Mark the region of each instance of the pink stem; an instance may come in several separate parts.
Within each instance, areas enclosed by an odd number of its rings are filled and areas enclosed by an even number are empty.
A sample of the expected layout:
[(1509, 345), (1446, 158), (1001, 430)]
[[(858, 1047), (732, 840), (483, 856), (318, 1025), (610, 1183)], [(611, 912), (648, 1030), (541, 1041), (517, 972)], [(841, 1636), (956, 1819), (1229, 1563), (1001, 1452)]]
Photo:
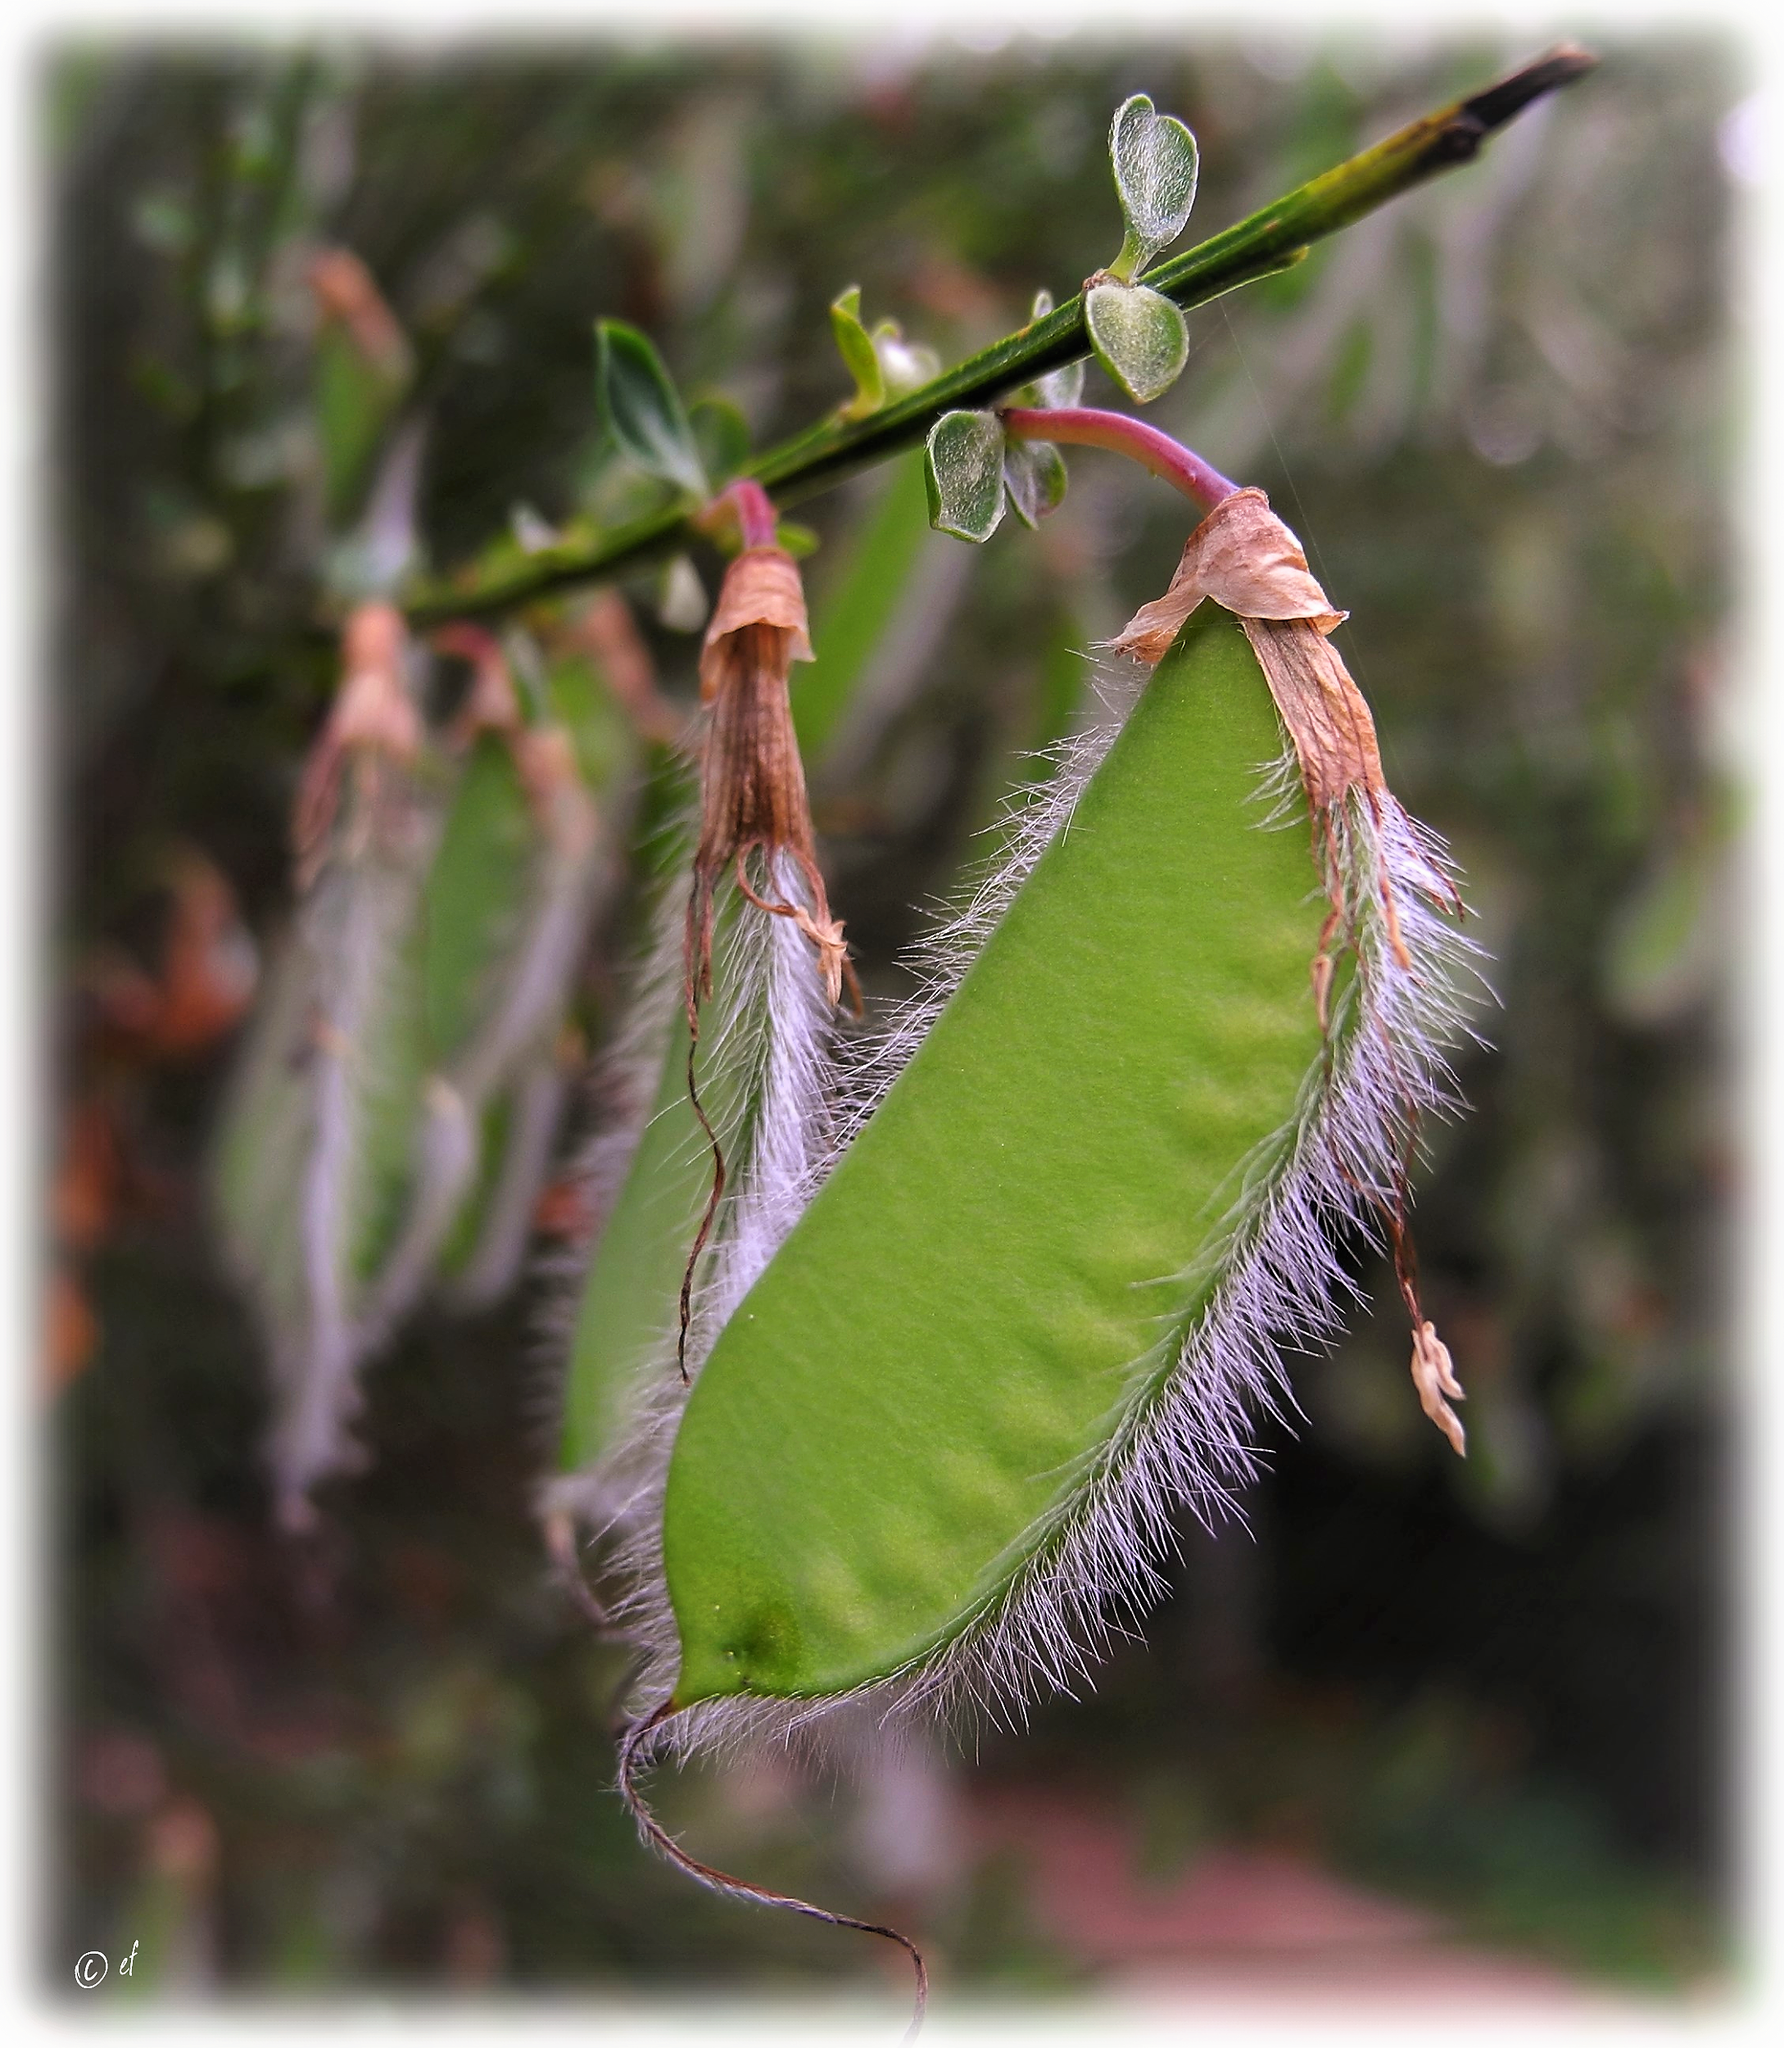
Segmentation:
[(741, 545), (744, 550), (776, 546), (777, 516), (772, 501), (762, 486), (751, 478), (738, 478), (728, 485), (701, 510), (694, 523), (709, 532), (721, 525), (727, 514), (735, 516), (739, 529)]
[(1111, 411), (1085, 407), (1040, 408), (1009, 407), (997, 413), (1007, 433), (1015, 438), (1097, 447), (1127, 456), (1208, 509), (1240, 489), (1191, 451), (1157, 429), (1131, 417)]

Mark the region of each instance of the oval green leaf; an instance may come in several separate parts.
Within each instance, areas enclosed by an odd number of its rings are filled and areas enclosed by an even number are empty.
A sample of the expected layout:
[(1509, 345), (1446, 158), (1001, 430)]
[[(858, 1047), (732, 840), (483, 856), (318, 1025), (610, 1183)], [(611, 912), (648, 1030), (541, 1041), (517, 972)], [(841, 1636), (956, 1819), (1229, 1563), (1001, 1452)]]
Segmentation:
[(1187, 326), (1177, 305), (1147, 287), (1106, 281), (1090, 288), (1085, 297), (1086, 326), (1100, 364), (1128, 395), (1141, 404), (1155, 400), (1177, 380), (1188, 358)]
[(1067, 467), (1058, 447), (1048, 442), (1011, 440), (1005, 449), (1004, 477), (1009, 500), (1020, 521), (1032, 531), (1064, 498), (1068, 482)]
[(932, 427), (925, 448), (931, 524), (940, 531), (974, 543), (983, 543), (996, 530), (1004, 510), (1003, 429), (991, 412), (958, 410), (945, 413)]
[(709, 494), (706, 476), (690, 422), (666, 369), (648, 337), (626, 323), (603, 318), (597, 325), (597, 383), (600, 417), (617, 447), (643, 471), (703, 498)]
[(1135, 94), (1115, 112), (1108, 145), (1127, 232), (1123, 253), (1113, 269), (1118, 277), (1129, 279), (1182, 233), (1193, 207), (1198, 179), (1198, 152), (1195, 138), (1180, 120), (1157, 114), (1149, 97)]
[(833, 334), (839, 351), (855, 385), (855, 395), (840, 409), (842, 418), (853, 421), (868, 417), (884, 405), (887, 393), (879, 355), (860, 317), (860, 287), (853, 285), (835, 299), (829, 308)]

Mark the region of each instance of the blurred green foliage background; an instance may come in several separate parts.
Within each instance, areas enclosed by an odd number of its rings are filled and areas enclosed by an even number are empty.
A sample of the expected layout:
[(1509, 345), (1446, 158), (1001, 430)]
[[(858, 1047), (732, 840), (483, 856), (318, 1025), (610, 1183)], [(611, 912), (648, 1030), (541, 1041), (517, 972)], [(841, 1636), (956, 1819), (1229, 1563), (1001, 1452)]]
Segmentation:
[[(440, 48), (64, 45), (42, 64), (39, 145), (48, 174), (58, 958), (65, 1127), (52, 1391), (59, 1889), (46, 1982), (82, 1949), (143, 1947), (127, 1996), (174, 1990), (795, 1988), (877, 1972), (851, 1938), (713, 1901), (644, 1856), (612, 1794), (608, 1702), (621, 1668), (545, 1575), (528, 1499), (551, 1454), (553, 1279), (468, 1322), (427, 1316), (368, 1374), (370, 1470), (331, 1489), (320, 1543), (275, 1539), (259, 1459), (266, 1410), (254, 1332), (221, 1274), (201, 1187), (229, 1038), (152, 1056), (121, 1044), (95, 991), (158, 958), (176, 849), (201, 851), (263, 946), (290, 904), (285, 816), (335, 674), (316, 608), (331, 567), (318, 500), (327, 396), (303, 266), (323, 246), (361, 258), (408, 336), (425, 439), (418, 536), (436, 570), (501, 542), (517, 506), (551, 523), (610, 511), (594, 428), (591, 322), (606, 313), (645, 327), (689, 394), (729, 397), (764, 446), (848, 397), (825, 308), (846, 284), (950, 361), (1022, 323), (1037, 287), (1067, 295), (1120, 239), (1102, 142), (1112, 106), (1142, 90), (1197, 131), (1204, 168), (1192, 239), (1533, 51), (1509, 44), (1213, 39), (623, 44)], [(839, 1794), (767, 1772), (662, 1785), (664, 1813), (719, 1863), (924, 1933), (941, 1982), (1014, 1992), (1099, 1984), (1171, 1956), (1059, 1938), (1021, 1847), (1057, 1808), (1119, 1839), (1146, 1885), (1170, 1885), (1223, 1843), (1276, 1853), (1439, 1910), (1451, 1930), (1584, 1978), (1677, 1989), (1723, 1970), (1730, 1954), (1728, 1253), (1739, 1166), (1725, 999), (1742, 919), (1727, 473), (1744, 414), (1730, 365), (1730, 178), (1747, 158), (1739, 51), (1686, 36), (1613, 44), (1594, 78), (1516, 124), (1480, 163), (1363, 222), (1294, 271), (1192, 314), (1189, 372), (1150, 416), (1274, 499), (1350, 620), (1340, 644), (1376, 710), (1390, 782), (1458, 851), (1502, 1005), (1460, 1067), (1473, 1114), (1433, 1137), (1417, 1215), (1427, 1300), (1469, 1387), (1470, 1460), (1457, 1465), (1416, 1412), (1388, 1275), (1359, 1265), (1375, 1304), (1335, 1357), (1295, 1364), (1304, 1428), (1272, 1431), (1247, 1535), (1187, 1530), (1174, 1593), (1086, 1699)], [(1056, 519), (975, 551), (932, 538), (813, 779), (826, 869), (873, 999), (900, 993), (899, 954), (1088, 688), (1082, 650), (1165, 585), (1185, 532), (1180, 502), (1085, 454)], [(596, 932), (576, 1001), (590, 1043), (609, 1034), (636, 913), (623, 891)], [(800, 509), (824, 540), (807, 573), (820, 608), (877, 508), (872, 480)], [(668, 697), (691, 707), (696, 640), (659, 622), (657, 577), (627, 583)]]

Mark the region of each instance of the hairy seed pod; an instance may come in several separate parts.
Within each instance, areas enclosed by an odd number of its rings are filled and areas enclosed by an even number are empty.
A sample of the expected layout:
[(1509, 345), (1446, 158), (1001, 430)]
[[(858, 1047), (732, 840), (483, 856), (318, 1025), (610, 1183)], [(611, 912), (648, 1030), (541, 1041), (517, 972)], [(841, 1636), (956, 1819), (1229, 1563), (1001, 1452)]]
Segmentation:
[[(368, 1294), (360, 1321), (367, 1346), (380, 1343), (434, 1278), (449, 1234), (465, 1208), (484, 1147), (488, 1114), (530, 1066), (546, 1074), (583, 944), (598, 878), (602, 843), (599, 814), (579, 772), (568, 732), (558, 723), (524, 723), (500, 646), (478, 629), (461, 627), (442, 643), (474, 659), (474, 683), (453, 735), (464, 757), (426, 889), (422, 935), (430, 1070), (403, 1227)], [(541, 1095), (534, 1089), (534, 1137)]]
[[(1078, 742), (995, 878), (949, 937), (932, 996), (868, 1060), (823, 1185), (715, 1344), (679, 1427), (665, 1488), (659, 1574), (637, 1595), (651, 1646), (628, 1763), (763, 1733), (815, 1732), (836, 1711), (931, 1715), (976, 1705), (998, 1713), (1081, 1676), (1113, 1613), (1151, 1598), (1176, 1503), (1211, 1516), (1251, 1472), (1253, 1415), (1285, 1403), (1281, 1350), (1332, 1336), (1347, 1283), (1334, 1246), (1348, 1226), (1394, 1234), (1417, 1122), (1451, 1099), (1441, 1048), (1461, 1030), (1458, 981), (1468, 950), (1444, 918), (1457, 899), (1440, 851), (1381, 787), (1365, 708), (1342, 761), (1261, 651), (1251, 618), (1211, 613), (1169, 628), (1168, 651), (1125, 724)], [(1307, 632), (1335, 617), (1321, 595)]]
[(216, 1158), (216, 1191), (225, 1244), (267, 1331), (277, 1410), (270, 1451), (279, 1517), (289, 1528), (308, 1526), (310, 1488), (322, 1475), (355, 1462), (347, 1430), (358, 1400), (353, 1374), (362, 1350), (357, 1324), (366, 1286), (388, 1243), (406, 1171), (409, 1135), (422, 1082), (420, 965), (414, 943), (421, 888), (437, 830), (414, 777), (424, 735), (408, 686), (405, 638), (400, 617), (386, 604), (367, 604), (350, 615), (343, 637), (344, 673), (335, 703), (304, 767), (292, 831), (300, 897), (293, 935), (272, 974), (244, 1049), (224, 1115)]
[(634, 1546), (652, 1551), (663, 1463), (684, 1395), (717, 1331), (772, 1254), (804, 1203), (827, 1137), (834, 1009), (847, 971), (846, 951), (817, 867), (804, 778), (787, 704), (790, 661), (812, 658), (796, 564), (778, 548), (752, 547), (733, 560), (707, 632), (700, 671), (708, 714), (691, 882), (676, 937), (672, 899), (657, 917), (657, 941), (606, 1083), (624, 1104), (617, 1134), (599, 1141), (591, 1165), (608, 1215), (581, 1289), (572, 1340), (563, 1475), (545, 1487), (541, 1508), (561, 1556), (576, 1522), (610, 1537), (623, 1583), (643, 1570)]

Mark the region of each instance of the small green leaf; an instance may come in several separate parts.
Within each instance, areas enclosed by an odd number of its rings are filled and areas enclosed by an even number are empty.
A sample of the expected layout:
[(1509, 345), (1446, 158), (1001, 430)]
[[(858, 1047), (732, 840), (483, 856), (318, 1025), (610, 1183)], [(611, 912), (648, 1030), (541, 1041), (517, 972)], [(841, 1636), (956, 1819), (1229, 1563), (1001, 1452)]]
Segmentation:
[(1041, 376), (1035, 381), (1034, 390), (1037, 406), (1050, 409), (1077, 406), (1081, 404), (1086, 365), (1080, 360)]
[(598, 322), (597, 386), (601, 416), (616, 445), (642, 470), (703, 498), (709, 495), (707, 479), (688, 417), (654, 346), (640, 331), (624, 323), (605, 319)]
[(1197, 187), (1198, 153), (1194, 137), (1178, 119), (1157, 114), (1147, 95), (1133, 95), (1115, 112), (1108, 145), (1127, 232), (1123, 249), (1111, 272), (1125, 282), (1182, 233), (1193, 206)]
[[(1044, 374), (1029, 387), (1036, 405), (1045, 408), (1076, 407), (1081, 401), (1085, 368), (1081, 360)], [(1051, 293), (1043, 289), (1036, 293), (1033, 301), (1029, 325), (1033, 326), (1055, 310)]]
[(322, 456), (325, 509), (331, 526), (340, 530), (360, 507), (370, 483), (378, 451), (404, 397), (409, 378), (407, 362), (380, 361), (366, 353), (348, 329), (330, 321), (316, 337), (314, 415)]
[(1068, 480), (1066, 465), (1057, 447), (1048, 441), (1008, 441), (1004, 459), (1004, 479), (1010, 502), (1020, 521), (1031, 530), (1064, 499)]
[(1176, 381), (1188, 357), (1187, 328), (1182, 314), (1174, 303), (1146, 287), (1106, 281), (1091, 288), (1085, 298), (1085, 323), (1100, 364), (1131, 398), (1142, 404), (1156, 399)]
[(991, 412), (956, 410), (943, 415), (932, 428), (926, 446), (926, 470), (932, 527), (962, 539), (981, 544), (996, 530), (1004, 511), (1003, 429)]
[(873, 341), (860, 318), (860, 287), (852, 285), (831, 303), (830, 316), (837, 347), (856, 385), (855, 396), (841, 408), (841, 416), (850, 421), (866, 418), (883, 406), (887, 394), (881, 363)]

